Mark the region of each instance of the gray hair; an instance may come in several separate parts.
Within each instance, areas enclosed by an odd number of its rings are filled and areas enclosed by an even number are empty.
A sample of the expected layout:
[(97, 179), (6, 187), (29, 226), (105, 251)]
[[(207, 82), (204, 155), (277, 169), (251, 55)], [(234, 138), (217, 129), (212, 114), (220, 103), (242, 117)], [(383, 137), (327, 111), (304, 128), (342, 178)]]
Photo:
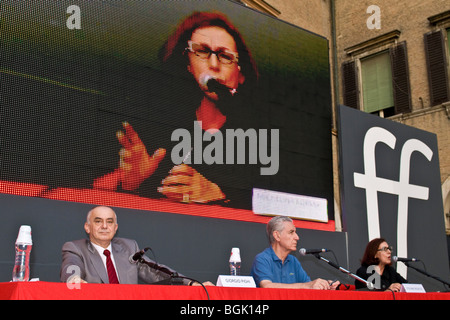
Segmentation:
[(86, 223), (89, 224), (90, 224), (90, 218), (93, 211), (98, 208), (107, 208), (111, 210), (111, 212), (112, 210), (115, 216), (116, 224), (118, 223), (117, 218), (117, 216), (114, 210), (113, 211), (110, 207), (102, 206), (98, 206), (93, 208), (87, 213), (86, 219)]
[(277, 231), (281, 232), (284, 228), (284, 222), (292, 222), (294, 221), (290, 218), (286, 216), (276, 216), (269, 221), (266, 228), (268, 239), (269, 237), (269, 243), (271, 244), (275, 242), (275, 238), (273, 236), (273, 231)]

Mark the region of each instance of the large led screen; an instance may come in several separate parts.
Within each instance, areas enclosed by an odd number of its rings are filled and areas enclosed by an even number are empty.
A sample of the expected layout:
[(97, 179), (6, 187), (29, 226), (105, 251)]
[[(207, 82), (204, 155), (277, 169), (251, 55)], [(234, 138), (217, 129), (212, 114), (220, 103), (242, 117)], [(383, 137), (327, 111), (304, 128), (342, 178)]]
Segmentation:
[[(331, 222), (334, 216), (331, 144), (331, 112), (328, 43), (324, 38), (231, 1), (73, 1), (1, 1), (0, 100), (0, 191), (5, 193), (177, 213), (198, 214), (233, 219), (240, 215), (252, 215), (252, 198), (257, 190), (325, 199), (328, 218)], [(265, 201), (289, 201), (270, 192)]]

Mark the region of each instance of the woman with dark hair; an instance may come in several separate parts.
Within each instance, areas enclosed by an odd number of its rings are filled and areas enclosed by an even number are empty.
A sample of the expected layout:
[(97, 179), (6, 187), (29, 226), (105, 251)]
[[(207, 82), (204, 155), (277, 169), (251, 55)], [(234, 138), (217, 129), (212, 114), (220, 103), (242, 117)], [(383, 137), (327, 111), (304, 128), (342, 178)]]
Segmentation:
[[(357, 270), (356, 274), (360, 277), (373, 283), (376, 289), (385, 291), (388, 290), (395, 292), (400, 292), (401, 284), (408, 282), (399, 274), (398, 274), (392, 266), (391, 256), (393, 248), (389, 246), (385, 239), (381, 238), (377, 238), (370, 241), (366, 247), (361, 263), (361, 267)], [(365, 284), (364, 284), (359, 281), (355, 281), (355, 285), (356, 289), (366, 288)]]
[[(165, 101), (172, 114), (179, 116), (171, 124), (179, 128), (189, 128), (192, 134), (196, 125), (200, 125), (203, 139), (207, 133), (210, 141), (216, 141), (214, 135), (219, 131), (225, 132), (226, 128), (241, 128), (242, 108), (249, 108), (251, 104), (246, 101), (257, 81), (258, 72), (250, 53), (241, 35), (224, 14), (216, 12), (195, 12), (181, 22), (162, 48), (159, 53), (165, 73), (171, 75), (173, 80), (165, 90), (171, 94)], [(116, 134), (121, 146), (119, 168), (112, 173), (94, 180), (94, 188), (111, 189), (115, 190), (119, 187), (127, 191), (139, 191), (140, 196), (157, 191), (162, 195), (175, 201), (205, 203), (219, 202), (224, 203), (229, 202), (232, 194), (245, 195), (240, 207), (250, 208), (251, 204), (251, 188), (247, 188), (242, 178), (232, 173), (233, 169), (194, 163), (193, 156), (197, 151), (193, 149), (183, 156), (187, 161), (177, 165), (167, 160), (170, 155), (165, 153), (174, 145), (169, 142), (161, 146), (151, 155), (133, 127), (127, 122), (123, 123), (124, 130)], [(162, 169), (166, 173), (161, 180)], [(245, 118), (247, 127), (251, 123)], [(148, 183), (150, 177), (155, 181)]]
[[(185, 71), (195, 76), (194, 70), (190, 70), (190, 66), (193, 61), (191, 52), (206, 62), (215, 56), (223, 64), (230, 67), (225, 69), (231, 71), (236, 67), (241, 78), (238, 84), (235, 84), (230, 90), (237, 89), (237, 85), (241, 87), (240, 91), (246, 91), (245, 86), (250, 86), (256, 83), (258, 76), (258, 71), (255, 63), (248, 48), (239, 32), (228, 19), (225, 15), (219, 12), (195, 12), (180, 23), (175, 31), (168, 39), (165, 44), (161, 49), (159, 55), (166, 68), (173, 70), (176, 76), (182, 76)], [(220, 28), (232, 38), (229, 49), (217, 52), (211, 51), (210, 45), (212, 41), (219, 40), (216, 36), (220, 36), (216, 31), (220, 32)], [(202, 47), (196, 46), (192, 39), (195, 34), (202, 34), (206, 30), (210, 30), (210, 35), (204, 34), (203, 39), (207, 43), (200, 43)], [(198, 84), (202, 90), (207, 89), (204, 84), (196, 78)], [(224, 84), (226, 79), (221, 79)], [(224, 44), (219, 41), (218, 45)]]

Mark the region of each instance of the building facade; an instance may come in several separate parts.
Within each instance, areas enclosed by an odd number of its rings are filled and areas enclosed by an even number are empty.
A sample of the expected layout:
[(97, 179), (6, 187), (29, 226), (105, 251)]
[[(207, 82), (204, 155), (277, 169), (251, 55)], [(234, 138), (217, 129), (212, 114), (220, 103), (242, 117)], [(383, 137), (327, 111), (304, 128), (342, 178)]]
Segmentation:
[[(384, 0), (365, 0), (359, 1), (341, 0), (243, 0), (240, 2), (250, 7), (323, 36), (329, 40), (330, 54), (331, 86), (334, 114), (337, 105), (342, 104), (436, 134), (438, 139), (440, 169), (446, 231), (450, 236), (450, 59), (450, 2), (443, 0), (402, 0), (395, 2)], [(336, 212), (339, 213), (338, 143), (339, 133), (334, 120), (333, 142)]]

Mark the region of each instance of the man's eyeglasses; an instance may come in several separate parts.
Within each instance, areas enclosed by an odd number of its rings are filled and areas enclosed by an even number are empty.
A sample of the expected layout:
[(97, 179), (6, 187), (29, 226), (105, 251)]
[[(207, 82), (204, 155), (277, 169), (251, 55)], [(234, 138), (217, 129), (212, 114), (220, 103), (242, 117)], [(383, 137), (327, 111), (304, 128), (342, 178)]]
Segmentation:
[(391, 246), (388, 246), (384, 247), (380, 249), (376, 250), (379, 251), (385, 251), (385, 252), (389, 250), (391, 252), (393, 251), (393, 247)]
[(238, 54), (234, 52), (226, 51), (214, 51), (207, 46), (190, 41), (192, 40), (188, 41), (188, 46), (185, 50), (189, 51), (193, 53), (200, 58), (205, 60), (210, 58), (211, 54), (215, 54), (219, 62), (223, 64), (230, 64), (238, 62)]

